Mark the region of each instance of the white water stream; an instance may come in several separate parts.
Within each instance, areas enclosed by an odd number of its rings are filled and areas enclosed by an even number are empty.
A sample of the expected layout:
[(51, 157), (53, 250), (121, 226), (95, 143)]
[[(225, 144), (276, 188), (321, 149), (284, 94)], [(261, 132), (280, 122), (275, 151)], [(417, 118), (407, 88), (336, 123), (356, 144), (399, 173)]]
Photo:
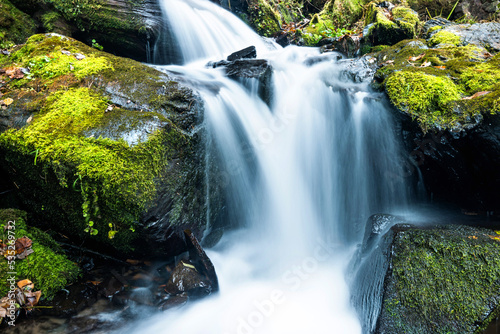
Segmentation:
[[(226, 188), (229, 210), (242, 220), (237, 223), (245, 228), (225, 235), (220, 243), (207, 253), (214, 263), (219, 278), (220, 292), (203, 300), (155, 316), (133, 328), (138, 333), (201, 334), (281, 334), (362, 333), (359, 316), (351, 305), (346, 269), (364, 232), (364, 224), (371, 213), (392, 212), (406, 203), (406, 188), (399, 175), (403, 175), (399, 162), (399, 149), (393, 135), (390, 117), (382, 99), (364, 84), (350, 82), (343, 75), (346, 66), (338, 63), (336, 55), (320, 55), (319, 49), (294, 47), (282, 48), (262, 39), (236, 17), (207, 0), (162, 0), (163, 10), (171, 32), (178, 44), (183, 66), (162, 66), (166, 72), (175, 72), (194, 84), (205, 102), (205, 121), (221, 161), (222, 169), (230, 178)], [(269, 107), (257, 94), (258, 81), (251, 79), (243, 83), (224, 77), (224, 69), (208, 69), (204, 67), (207, 61), (224, 59), (231, 53), (250, 45), (257, 46), (258, 57), (267, 59), (273, 68), (272, 85), (272, 100)]]

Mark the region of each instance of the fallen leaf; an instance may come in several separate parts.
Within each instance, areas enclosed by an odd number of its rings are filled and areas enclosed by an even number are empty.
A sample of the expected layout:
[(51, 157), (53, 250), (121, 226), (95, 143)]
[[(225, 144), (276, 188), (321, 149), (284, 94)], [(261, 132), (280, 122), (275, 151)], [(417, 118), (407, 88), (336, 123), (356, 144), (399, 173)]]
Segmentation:
[(446, 66), (434, 66), (435, 68), (440, 69), (446, 69)]
[(137, 265), (141, 262), (139, 260), (129, 259), (127, 259), (126, 262), (132, 265)]
[(410, 56), (409, 61), (416, 61), (422, 59), (425, 55), (425, 53), (423, 53), (415, 57), (411, 57)]
[(429, 67), (431, 64), (431, 62), (427, 61), (425, 62), (423, 62), (420, 67)]
[(18, 286), (21, 290), (30, 291), (34, 288), (34, 284), (29, 279), (25, 279), (18, 282), (17, 283)]
[(62, 53), (69, 56), (70, 54), (71, 56), (71, 52), (70, 52), (66, 50), (61, 50), (61, 54)]
[(3, 104), (5, 104), (7, 106), (11, 105), (14, 101), (12, 98), (7, 98), (3, 100)]
[(20, 254), (24, 252), (24, 251), (32, 246), (32, 240), (25, 236), (26, 237), (18, 238), (15, 242), (15, 246), (16, 254)]
[(491, 93), (491, 91), (481, 91), (483, 92), (478, 92), (473, 95), (469, 97), (465, 97), (461, 99), (463, 100), (467, 100), (472, 99), (485, 95), (489, 93)]
[(36, 306), (38, 303), (42, 293), (41, 291), (37, 291), (35, 292), (29, 292), (25, 293), (26, 298), (26, 302), (25, 306), (28, 306), (28, 310), (30, 306)]
[(26, 122), (29, 123), (32, 121), (33, 117), (34, 116), (30, 116), (27, 120)]
[(181, 261), (183, 265), (183, 266), (194, 269), (196, 270), (195, 266), (192, 265)]

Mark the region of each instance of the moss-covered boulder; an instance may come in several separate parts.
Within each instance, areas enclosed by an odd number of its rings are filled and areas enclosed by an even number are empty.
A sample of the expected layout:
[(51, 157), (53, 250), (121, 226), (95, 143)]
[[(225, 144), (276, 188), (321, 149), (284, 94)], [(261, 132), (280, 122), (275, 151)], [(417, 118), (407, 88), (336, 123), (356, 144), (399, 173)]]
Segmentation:
[(198, 98), (192, 91), (157, 70), (134, 61), (104, 53), (67, 37), (52, 34), (32, 36), (25, 45), (13, 51), (10, 56), (1, 59), (5, 75), (23, 68), (25, 73), (22, 78), (10, 80), (2, 98), (13, 101), (2, 109), (3, 116), (23, 114), (24, 122), (0, 134), (0, 148), (3, 168), (8, 171), (22, 201), (35, 222), (47, 224), (56, 230), (74, 238), (111, 246), (124, 252), (154, 250), (165, 255), (183, 252), (183, 236), (178, 234), (188, 227), (199, 237), (206, 226), (206, 196), (204, 158), (200, 143), (202, 114), (202, 107)]
[[(10, 289), (7, 279), (15, 275), (16, 281), (27, 279), (31, 280), (35, 284), (36, 290), (42, 290), (42, 298), (46, 298), (50, 299), (55, 293), (74, 281), (79, 277), (79, 270), (78, 266), (66, 258), (60, 246), (46, 233), (34, 227), (26, 225), (26, 213), (22, 211), (13, 209), (4, 209), (0, 211), (0, 238), (5, 243), (11, 240), (10, 237), (18, 239), (26, 236), (31, 239), (33, 252), (23, 259), (14, 259), (8, 262), (7, 257), (0, 256), (0, 296), (5, 297)], [(11, 275), (12, 272), (16, 273)]]
[(411, 39), (416, 37), (418, 28), (420, 23), (417, 13), (411, 9), (402, 5), (395, 6), (387, 1), (377, 0), (368, 4), (365, 16), (365, 27), (363, 33), (363, 37), (364, 43), (371, 46), (382, 45), (393, 45), (405, 39)]
[(393, 239), (388, 253), (390, 265), (385, 278), (382, 306), (375, 333), (480, 333), (500, 312), (500, 268), (498, 264), (500, 260), (500, 235), (492, 230), (462, 226), (446, 226), (423, 229), (404, 225), (397, 225), (385, 236)]
[(89, 45), (103, 46), (105, 50), (113, 51), (120, 55), (143, 61), (148, 61), (148, 43), (153, 44), (162, 28), (161, 11), (157, 1), (151, 0), (79, 0), (75, 1), (57, 0), (13, 0), (12, 3), (28, 13), (38, 21), (40, 27), (47, 32), (53, 32), (74, 37), (85, 42)]
[(405, 40), (391, 47), (387, 47), (375, 54), (379, 62), (380, 67), (375, 76), (376, 81), (385, 88), (392, 103), (401, 111), (416, 119), (424, 132), (431, 130), (449, 130), (458, 132), (472, 128), (481, 122), (484, 114), (497, 115), (500, 110), (499, 98), (500, 94), (498, 79), (500, 75), (499, 67), (500, 55), (492, 55), (484, 49), (473, 44), (463, 45), (455, 35), (439, 31), (434, 34), (427, 40)]
[(0, 0), (0, 49), (8, 48), (16, 44), (24, 43), (28, 37), (35, 33), (36, 29), (35, 22), (26, 14), (22, 12), (12, 5), (12, 3), (7, 0)]

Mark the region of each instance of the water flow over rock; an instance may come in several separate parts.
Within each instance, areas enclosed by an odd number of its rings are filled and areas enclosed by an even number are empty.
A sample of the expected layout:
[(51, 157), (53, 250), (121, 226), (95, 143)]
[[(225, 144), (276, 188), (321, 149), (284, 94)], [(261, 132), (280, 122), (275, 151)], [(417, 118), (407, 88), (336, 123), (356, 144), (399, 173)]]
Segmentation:
[[(165, 72), (175, 72), (177, 76), (197, 89), (205, 103), (205, 125), (211, 134), (212, 155), (217, 157), (220, 178), (207, 182), (222, 182), (227, 200), (227, 215), (240, 229), (226, 234), (216, 247), (207, 253), (214, 263), (219, 277), (220, 293), (184, 309), (169, 312), (136, 327), (138, 332), (201, 333), (361, 333), (361, 325), (350, 303), (350, 294), (346, 280), (346, 269), (357, 243), (362, 241), (365, 222), (371, 213), (389, 211), (406, 203), (406, 190), (398, 152), (384, 98), (370, 91), (366, 83), (355, 83), (348, 79), (349, 63), (338, 61), (338, 54), (320, 54), (318, 49), (291, 47), (270, 52), (268, 45), (237, 19), (208, 1), (191, 0), (177, 4), (177, 0), (163, 1), (170, 28), (181, 49), (184, 63), (203, 60), (186, 66), (160, 66)], [(206, 59), (217, 61), (248, 45), (256, 45), (258, 58), (265, 56), (273, 71), (269, 104), (259, 97), (259, 81), (252, 78), (227, 78), (224, 68), (205, 68)]]

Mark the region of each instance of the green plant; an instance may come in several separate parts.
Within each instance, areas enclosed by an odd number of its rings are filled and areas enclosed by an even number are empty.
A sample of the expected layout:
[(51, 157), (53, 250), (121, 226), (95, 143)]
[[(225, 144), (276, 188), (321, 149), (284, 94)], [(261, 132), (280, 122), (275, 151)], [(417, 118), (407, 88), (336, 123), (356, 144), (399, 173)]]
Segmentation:
[(92, 39), (92, 47), (93, 47), (101, 51), (103, 50), (103, 46), (102, 46), (98, 43), (97, 43), (95, 39)]

